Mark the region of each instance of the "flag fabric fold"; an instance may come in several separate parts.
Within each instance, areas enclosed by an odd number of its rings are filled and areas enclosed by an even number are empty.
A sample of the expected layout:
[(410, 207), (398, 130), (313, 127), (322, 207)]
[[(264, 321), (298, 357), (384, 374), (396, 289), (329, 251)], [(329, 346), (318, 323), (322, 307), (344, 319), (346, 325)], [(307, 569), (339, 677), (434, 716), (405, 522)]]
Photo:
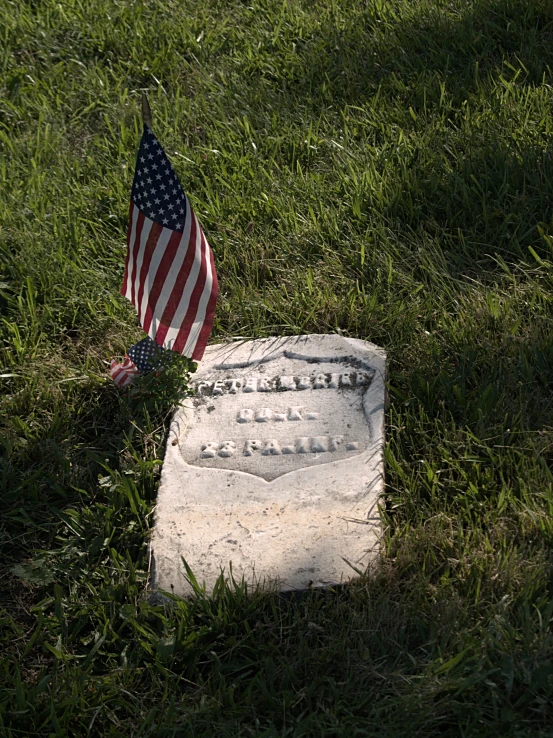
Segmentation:
[(127, 239), (127, 256), (121, 293), (133, 303), (145, 333), (159, 346), (170, 349), (195, 360), (202, 358), (212, 328), (218, 291), (218, 284), (212, 252), (188, 199), (164, 151), (149, 127), (145, 125), (138, 153), (136, 169), (132, 188)]
[(139, 372), (131, 359), (127, 355), (122, 363), (117, 362), (115, 359), (111, 358), (110, 369), (110, 375), (116, 386), (121, 388), (126, 386), (134, 380), (134, 376)]

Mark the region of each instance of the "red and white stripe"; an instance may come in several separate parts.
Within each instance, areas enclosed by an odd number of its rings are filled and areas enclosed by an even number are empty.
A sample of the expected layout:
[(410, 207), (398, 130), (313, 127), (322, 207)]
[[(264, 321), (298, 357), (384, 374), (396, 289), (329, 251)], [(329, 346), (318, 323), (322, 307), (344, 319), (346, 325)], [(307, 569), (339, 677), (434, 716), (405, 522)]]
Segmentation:
[(135, 307), (140, 321), (146, 333), (160, 345), (196, 360), (202, 358), (213, 324), (218, 285), (212, 252), (187, 198), (185, 228), (182, 233), (166, 228), (151, 220), (132, 202), (130, 207), (127, 260), (121, 293), (130, 300)]
[(110, 375), (114, 382), (119, 387), (124, 387), (133, 381), (134, 377), (138, 372), (138, 370), (136, 366), (127, 355), (123, 363), (116, 362), (115, 359), (111, 359), (110, 368)]

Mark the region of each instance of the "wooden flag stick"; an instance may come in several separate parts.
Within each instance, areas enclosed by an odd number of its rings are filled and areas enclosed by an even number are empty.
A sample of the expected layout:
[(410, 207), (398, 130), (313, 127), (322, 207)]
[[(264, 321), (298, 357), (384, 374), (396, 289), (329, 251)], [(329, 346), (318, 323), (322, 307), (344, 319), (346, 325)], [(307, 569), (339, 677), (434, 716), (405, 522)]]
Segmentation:
[(145, 94), (146, 93), (142, 93), (142, 114), (143, 120), (145, 125), (150, 129), (152, 128), (152, 116), (150, 106), (147, 98)]

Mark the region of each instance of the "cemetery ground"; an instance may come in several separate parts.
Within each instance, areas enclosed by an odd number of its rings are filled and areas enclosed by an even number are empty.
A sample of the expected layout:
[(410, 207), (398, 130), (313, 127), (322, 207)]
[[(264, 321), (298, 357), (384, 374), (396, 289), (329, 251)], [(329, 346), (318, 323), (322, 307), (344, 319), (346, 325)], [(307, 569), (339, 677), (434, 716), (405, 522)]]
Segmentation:
[[(553, 732), (553, 306), (553, 11), (549, 0), (157, 0), (150, 2), (103, 0), (1, 2), (0, 184), (1, 456), (0, 733), (5, 736), (371, 736), (552, 736)], [(132, 307), (118, 294), (123, 272), (128, 201), (140, 129), (139, 100), (142, 89), (149, 92), (156, 132), (172, 159), (214, 249), (221, 287), (213, 340), (337, 331), (382, 345), (389, 357), (385, 495), (380, 563), (350, 587), (308, 592), (300, 599), (250, 593), (242, 583), (172, 604), (147, 598), (147, 548), (170, 410), (182, 390), (178, 375), (187, 365), (177, 359), (161, 377), (147, 377), (127, 392), (119, 392), (107, 377), (107, 361), (141, 336)]]

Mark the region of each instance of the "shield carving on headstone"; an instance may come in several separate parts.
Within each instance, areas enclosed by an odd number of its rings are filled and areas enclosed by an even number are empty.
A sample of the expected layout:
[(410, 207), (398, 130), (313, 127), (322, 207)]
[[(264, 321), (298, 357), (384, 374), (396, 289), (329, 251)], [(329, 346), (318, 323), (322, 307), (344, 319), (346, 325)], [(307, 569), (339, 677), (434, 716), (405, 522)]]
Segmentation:
[(296, 350), (284, 349), (261, 360), (254, 358), (249, 362), (239, 362), (239, 366), (228, 357), (194, 383), (195, 395), (190, 403), (194, 411), (188, 415), (188, 426), (179, 443), (183, 458), (189, 465), (244, 472), (271, 481), (282, 475), (306, 467), (344, 460), (365, 451), (371, 443), (370, 407), (364, 401), (375, 375), (375, 369), (368, 361), (351, 354), (314, 356), (301, 351), (301, 346)]

